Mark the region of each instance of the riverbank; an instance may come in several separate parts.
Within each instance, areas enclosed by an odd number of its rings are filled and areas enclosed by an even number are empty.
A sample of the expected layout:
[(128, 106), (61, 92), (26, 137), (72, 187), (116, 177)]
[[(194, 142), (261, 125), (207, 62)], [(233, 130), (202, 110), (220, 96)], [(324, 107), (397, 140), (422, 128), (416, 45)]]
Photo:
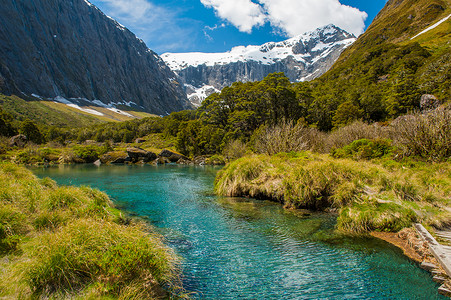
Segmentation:
[(230, 196), (248, 196), (259, 199), (267, 199), (279, 202), (288, 208), (304, 208), (316, 210), (332, 209), (338, 211), (337, 229), (354, 234), (376, 232), (396, 232), (409, 227), (416, 221), (428, 225), (440, 226), (451, 218), (449, 209), (451, 198), (451, 166), (450, 162), (438, 163), (427, 163), (411, 161), (397, 162), (392, 160), (368, 161), (359, 161), (348, 159), (335, 159), (328, 155), (316, 154), (307, 151), (298, 153), (283, 153), (272, 156), (264, 155), (255, 155), (242, 158), (231, 163), (218, 173), (215, 183), (215, 190), (219, 195)]
[(36, 145), (28, 141), (26, 137), (22, 135), (14, 136), (7, 141), (5, 140), (0, 142), (0, 161), (8, 161), (19, 164), (28, 165), (50, 165), (91, 163), (102, 164), (150, 164), (155, 165), (169, 163), (175, 163), (189, 165), (225, 165), (225, 158), (221, 155), (207, 155), (192, 157), (190, 158), (176, 151), (172, 140), (159, 134), (153, 134), (137, 139), (133, 142), (129, 143), (98, 142), (91, 140), (80, 142), (74, 142), (68, 141), (63, 144), (52, 142), (40, 145)]
[[(423, 263), (423, 257), (412, 245), (416, 244), (419, 245), (419, 244), (415, 242), (419, 241), (416, 239), (412, 242), (412, 235), (415, 236), (415, 233), (412, 228), (407, 228), (398, 233), (390, 232), (370, 232), (371, 236), (385, 241), (399, 248), (403, 251), (404, 255), (408, 257), (412, 260), (419, 264)], [(420, 253), (424, 255), (424, 249), (422, 249)]]
[(132, 298), (147, 299), (160, 299), (167, 298), (171, 292), (177, 293), (178, 279), (178, 259), (170, 248), (164, 245), (160, 237), (147, 224), (124, 216), (121, 211), (115, 208), (107, 195), (97, 190), (87, 187), (59, 186), (49, 178), (39, 179), (28, 170), (15, 164), (2, 162), (0, 166), (0, 237), (0, 298), (46, 298), (51, 297), (128, 299)]

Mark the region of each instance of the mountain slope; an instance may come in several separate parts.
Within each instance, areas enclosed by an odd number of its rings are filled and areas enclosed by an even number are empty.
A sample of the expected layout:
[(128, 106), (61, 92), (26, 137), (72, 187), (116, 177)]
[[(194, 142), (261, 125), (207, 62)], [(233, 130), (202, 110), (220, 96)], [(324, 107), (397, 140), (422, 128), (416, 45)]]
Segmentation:
[(98, 100), (105, 104), (130, 103), (134, 106), (152, 113), (161, 114), (185, 109), (190, 107), (183, 89), (174, 79), (175, 75), (156, 54), (147, 48), (145, 44), (132, 33), (117, 22), (103, 14), (99, 9), (85, 0), (4, 0), (0, 8), (0, 93), (22, 93), (29, 95), (35, 94), (47, 98), (61, 97), (66, 98), (84, 98), (91, 101)]
[(226, 53), (166, 53), (161, 56), (173, 71), (177, 73), (181, 81), (186, 85), (188, 95), (191, 101), (199, 103), (204, 98), (213, 92), (226, 86), (230, 86), (233, 82), (240, 81), (245, 82), (262, 80), (266, 75), (276, 72), (284, 72), (292, 82), (310, 80), (320, 76), (330, 68), (342, 51), (355, 41), (355, 36), (333, 25), (328, 25), (318, 29), (278, 43), (272, 42), (259, 46), (239, 46)]
[(433, 108), (451, 100), (451, 18), (446, 19), (451, 13), (451, 0), (389, 0), (365, 33), (359, 37), (353, 45), (345, 50), (331, 69), (319, 78), (299, 88), (304, 91), (313, 91), (299, 100), (306, 104), (309, 114), (306, 118), (308, 122), (326, 130), (345, 125), (353, 120), (360, 119), (370, 122), (390, 120), (414, 110)]
[[(390, 43), (393, 44), (407, 44), (413, 41), (419, 41), (416, 36), (419, 38), (423, 36), (419, 34), (424, 30), (447, 17), (451, 14), (451, 0), (389, 0), (373, 21), (367, 30), (357, 40), (353, 45), (343, 52), (339, 60), (340, 61), (349, 57), (355, 50), (362, 51), (378, 45)], [(451, 33), (449, 26), (450, 22), (449, 19), (439, 25), (441, 34), (433, 35), (433, 46), (443, 45), (442, 46), (450, 45)], [(341, 65), (337, 62), (336, 66)]]

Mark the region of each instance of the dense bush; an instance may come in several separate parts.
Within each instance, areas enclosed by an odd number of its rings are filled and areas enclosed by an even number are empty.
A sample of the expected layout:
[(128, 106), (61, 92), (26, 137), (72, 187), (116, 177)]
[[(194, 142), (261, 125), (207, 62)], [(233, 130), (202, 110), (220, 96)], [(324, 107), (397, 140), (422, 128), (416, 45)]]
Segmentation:
[(451, 158), (451, 109), (447, 108), (441, 108), (424, 114), (407, 115), (399, 118), (392, 123), (391, 135), (395, 143), (403, 152), (407, 156), (417, 156), (424, 159), (433, 160), (445, 160)]
[(377, 140), (362, 139), (351, 142), (352, 143), (342, 148), (334, 149), (332, 150), (331, 155), (336, 158), (368, 159), (379, 158), (391, 154), (393, 150), (392, 144), (390, 140)]

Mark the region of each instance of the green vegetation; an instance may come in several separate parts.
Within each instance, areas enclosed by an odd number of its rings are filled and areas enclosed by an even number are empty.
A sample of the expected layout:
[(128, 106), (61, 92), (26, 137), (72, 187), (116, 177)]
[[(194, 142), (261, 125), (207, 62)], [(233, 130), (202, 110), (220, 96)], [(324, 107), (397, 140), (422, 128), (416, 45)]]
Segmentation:
[(354, 141), (348, 145), (337, 149), (333, 149), (331, 153), (332, 157), (339, 158), (369, 159), (379, 158), (388, 155), (392, 155), (393, 148), (390, 140), (377, 140), (362, 139)]
[(120, 211), (114, 208), (107, 195), (97, 190), (86, 187), (79, 188), (60, 186), (50, 179), (37, 179), (29, 170), (10, 163), (0, 163), (0, 250), (0, 298), (60, 298), (64, 297), (86, 299), (155, 299), (167, 297), (167, 293), (160, 287), (164, 286), (175, 290), (177, 262), (174, 255), (161, 241), (160, 237), (154, 233), (143, 223), (124, 217)]
[(346, 232), (359, 233), (370, 231), (396, 231), (409, 226), (415, 221), (430, 225), (440, 226), (448, 221), (451, 216), (448, 210), (451, 193), (451, 168), (449, 163), (427, 164), (411, 162), (400, 163), (390, 160), (385, 160), (378, 163), (343, 159), (334, 159), (328, 156), (309, 152), (294, 152), (290, 153), (281, 153), (272, 156), (258, 155), (244, 157), (233, 162), (220, 171), (216, 179), (215, 188), (218, 194), (226, 196), (249, 196), (260, 199), (271, 199), (282, 203), (287, 208), (303, 208), (319, 210), (330, 209), (339, 211), (337, 228)]
[(0, 94), (0, 107), (6, 112), (13, 116), (15, 120), (22, 121), (29, 119), (38, 124), (47, 126), (68, 127), (68, 126), (75, 127), (89, 126), (104, 122), (106, 121), (101, 121), (92, 116), (84, 114), (80, 111), (80, 114), (75, 110), (65, 109), (67, 110), (55, 110), (51, 105), (47, 105), (42, 101), (36, 101), (36, 99), (28, 101), (13, 95), (14, 96), (9, 96)]

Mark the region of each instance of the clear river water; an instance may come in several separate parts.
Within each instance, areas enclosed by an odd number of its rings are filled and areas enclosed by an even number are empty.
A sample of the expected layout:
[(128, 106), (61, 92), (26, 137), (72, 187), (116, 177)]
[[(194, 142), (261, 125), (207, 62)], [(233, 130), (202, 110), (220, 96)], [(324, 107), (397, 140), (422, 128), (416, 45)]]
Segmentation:
[(249, 199), (217, 197), (213, 192), (214, 178), (218, 168), (208, 167), (191, 167), (174, 165), (158, 166), (111, 166), (78, 165), (31, 169), (38, 177), (49, 177), (64, 185), (89, 185), (108, 193), (116, 205), (132, 214), (147, 219), (165, 238), (167, 244), (171, 246), (182, 259), (182, 277), (184, 289), (193, 292), (193, 298), (202, 299), (446, 299), (437, 293), (438, 285), (432, 281), (431, 276), (405, 257), (399, 249), (377, 239), (344, 237), (333, 232), (335, 217), (328, 214), (303, 211), (288, 211), (283, 209), (280, 204)]

